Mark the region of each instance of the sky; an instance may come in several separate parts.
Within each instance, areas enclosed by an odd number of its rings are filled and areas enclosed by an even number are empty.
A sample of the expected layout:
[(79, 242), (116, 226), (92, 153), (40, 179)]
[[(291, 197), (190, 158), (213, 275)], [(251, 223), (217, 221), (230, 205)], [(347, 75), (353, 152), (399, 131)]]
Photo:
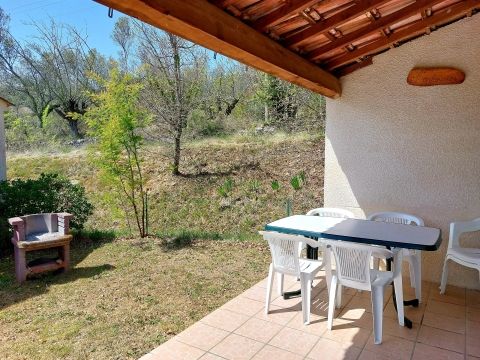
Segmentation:
[(50, 17), (59, 22), (70, 24), (81, 30), (88, 35), (88, 43), (90, 47), (95, 48), (101, 53), (107, 56), (115, 57), (118, 53), (118, 48), (113, 42), (110, 37), (115, 22), (122, 14), (114, 10), (113, 18), (107, 17), (108, 8), (91, 0), (0, 0), (0, 6), (10, 17), (10, 29), (16, 39), (23, 40), (27, 38), (35, 33), (33, 29), (28, 23), (34, 22), (48, 22)]

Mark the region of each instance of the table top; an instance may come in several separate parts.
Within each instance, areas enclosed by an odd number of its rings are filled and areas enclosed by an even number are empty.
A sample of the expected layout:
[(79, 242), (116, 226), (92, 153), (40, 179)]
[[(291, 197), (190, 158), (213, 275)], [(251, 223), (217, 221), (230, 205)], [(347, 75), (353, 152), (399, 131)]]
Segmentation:
[(340, 240), (361, 243), (393, 247), (430, 251), (434, 251), (439, 248), (441, 241), (441, 233), (440, 229), (434, 228), (390, 223), (356, 219), (349, 219), (299, 215), (293, 215), (270, 223), (265, 226), (265, 230), (298, 235), (336, 240)]

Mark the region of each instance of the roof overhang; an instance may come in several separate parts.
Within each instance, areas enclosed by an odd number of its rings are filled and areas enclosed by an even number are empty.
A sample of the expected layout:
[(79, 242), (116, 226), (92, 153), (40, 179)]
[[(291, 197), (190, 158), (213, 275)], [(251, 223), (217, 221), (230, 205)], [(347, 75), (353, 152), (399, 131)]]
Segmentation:
[(338, 77), (348, 74), (372, 63), (373, 56), (464, 17), (474, 15), (480, 8), (480, 0), (267, 0), (94, 0), (100, 3), (246, 64), (334, 99), (341, 95), (341, 86)]

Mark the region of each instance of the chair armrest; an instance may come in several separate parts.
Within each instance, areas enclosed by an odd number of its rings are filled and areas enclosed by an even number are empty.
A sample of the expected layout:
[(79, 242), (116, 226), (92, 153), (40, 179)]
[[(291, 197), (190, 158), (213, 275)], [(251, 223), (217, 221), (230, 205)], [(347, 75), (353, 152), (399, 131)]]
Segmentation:
[(73, 215), (69, 213), (64, 212), (62, 213), (57, 213), (58, 219), (58, 230), (61, 234), (66, 235), (68, 235), (70, 231), (70, 221), (73, 216)]
[(7, 219), (9, 223), (13, 228), (13, 234), (12, 241), (24, 241), (25, 239), (25, 225), (23, 219), (19, 217), (15, 217)]

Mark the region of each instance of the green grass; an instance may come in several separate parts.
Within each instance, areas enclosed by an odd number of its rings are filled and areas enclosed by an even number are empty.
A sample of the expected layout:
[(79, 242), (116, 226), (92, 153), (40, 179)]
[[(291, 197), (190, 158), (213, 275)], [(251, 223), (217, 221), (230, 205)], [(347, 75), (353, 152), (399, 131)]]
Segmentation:
[[(184, 151), (181, 169), (187, 176), (175, 177), (168, 172), (168, 148), (155, 145), (148, 146), (144, 162), (149, 191), (150, 238), (138, 239), (131, 232), (118, 194), (103, 183), (95, 168), (88, 161), (84, 151), (52, 155), (17, 155), (8, 158), (8, 178), (36, 177), (42, 172), (58, 172), (83, 185), (95, 206), (94, 214), (87, 224), (88, 231), (77, 234), (72, 250), (74, 268), (66, 274), (42, 276), (18, 287), (13, 281), (13, 262), (11, 258), (0, 259), (0, 359), (121, 359), (138, 358), (266, 276), (270, 252), (256, 233), (269, 221), (285, 216), (285, 198), (293, 198), (293, 213), (301, 213), (323, 204), (323, 136), (303, 134), (292, 136), (279, 134), (269, 137), (235, 137), (227, 139), (208, 139), (189, 144)], [(289, 184), (290, 178), (301, 171), (305, 172), (307, 182), (302, 190), (294, 192)], [(226, 197), (217, 191), (229, 178), (234, 182)], [(270, 187), (273, 180), (279, 180), (280, 188), (277, 192)]]
[(77, 242), (72, 250), (74, 266), (70, 273), (45, 275), (19, 286), (14, 283), (12, 259), (0, 260), (0, 326), (2, 337), (0, 352), (2, 359), (119, 359), (138, 358), (252, 285), (266, 275), (268, 251), (265, 245), (257, 239), (242, 240), (204, 240), (197, 237), (202, 234), (186, 233), (177, 234), (177, 238), (189, 241), (181, 246), (165, 246), (169, 238), (119, 239), (108, 242)]

